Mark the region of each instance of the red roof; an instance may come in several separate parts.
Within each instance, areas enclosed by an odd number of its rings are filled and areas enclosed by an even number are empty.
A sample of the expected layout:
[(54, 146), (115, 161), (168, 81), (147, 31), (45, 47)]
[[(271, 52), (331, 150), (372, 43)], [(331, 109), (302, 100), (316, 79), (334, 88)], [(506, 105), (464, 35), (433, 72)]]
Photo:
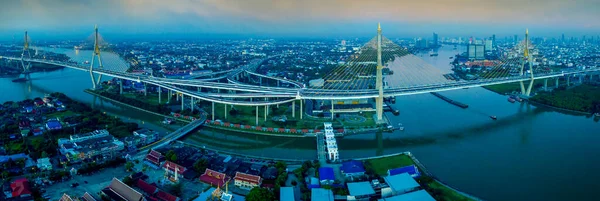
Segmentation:
[(208, 183), (214, 185), (222, 186), (230, 179), (223, 173), (221, 173), (207, 168), (205, 171), (206, 172), (202, 174), (199, 179), (203, 182)]
[(279, 133), (280, 132), (284, 132), (286, 130), (283, 128), (278, 128)]
[(308, 133), (308, 129), (302, 129), (303, 134), (304, 133)]
[(257, 130), (262, 130), (262, 127), (261, 126), (257, 126), (256, 129)]
[(262, 180), (260, 176), (253, 175), (249, 174), (242, 173), (240, 172), (236, 172), (236, 174), (234, 178), (234, 180), (239, 180), (248, 182), (252, 183), (257, 184), (257, 185), (261, 183), (261, 179)]
[(143, 180), (139, 179), (137, 183), (137, 187), (141, 189), (144, 192), (149, 195), (154, 195), (156, 193), (157, 189), (157, 187), (149, 184)]
[(234, 127), (239, 128), (240, 126), (240, 124), (234, 124)]
[(159, 201), (158, 198), (153, 197), (149, 196), (145, 198), (149, 201)]
[(344, 131), (344, 129), (338, 129), (337, 131), (341, 133), (345, 132)]
[(180, 174), (181, 174), (186, 171), (186, 168), (175, 163), (170, 161), (166, 161), (163, 165), (163, 168), (167, 169), (172, 172), (176, 172), (175, 171), (177, 167), (177, 173)]
[(245, 125), (244, 128), (249, 129), (252, 127), (249, 125)]
[(231, 123), (228, 122), (224, 123), (224, 126), (230, 126), (230, 124)]
[(18, 179), (11, 183), (10, 186), (12, 190), (12, 197), (19, 197), (23, 195), (30, 195), (31, 193), (29, 186), (28, 180), (25, 178), (20, 178), (22, 179)]
[(292, 133), (296, 133), (298, 131), (295, 129), (290, 129), (291, 134)]
[(179, 200), (179, 198), (175, 196), (170, 194), (163, 191), (159, 191), (156, 195), (156, 196), (159, 200), (166, 201), (175, 201)]
[(268, 126), (267, 131), (273, 131), (274, 129), (270, 127), (269, 128)]

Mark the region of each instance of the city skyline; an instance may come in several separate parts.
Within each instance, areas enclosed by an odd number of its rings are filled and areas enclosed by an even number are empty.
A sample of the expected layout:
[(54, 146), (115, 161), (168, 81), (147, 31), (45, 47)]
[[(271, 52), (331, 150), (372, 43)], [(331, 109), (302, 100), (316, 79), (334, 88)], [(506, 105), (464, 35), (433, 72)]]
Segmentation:
[(184, 35), (196, 34), (200, 36), (228, 35), (235, 36), (279, 36), (302, 37), (366, 37), (374, 35), (372, 28), (376, 22), (381, 22), (386, 36), (391, 37), (417, 37), (430, 36), (433, 31), (443, 37), (466, 36), (487, 37), (495, 34), (501, 37), (521, 33), (528, 27), (534, 36), (547, 37), (559, 37), (563, 32), (569, 36), (595, 35), (600, 29), (600, 22), (590, 19), (600, 19), (592, 0), (579, 0), (575, 2), (531, 0), (526, 2), (489, 0), (484, 1), (464, 0), (450, 2), (441, 0), (416, 1), (380, 1), (376, 3), (363, 1), (341, 1), (335, 0), (322, 2), (314, 0), (302, 1), (285, 0), (281, 1), (262, 0), (249, 2), (243, 1), (215, 1), (211, 0), (197, 1), (141, 1), (137, 0), (79, 1), (66, 0), (52, 1), (31, 0), (27, 1), (12, 2), (0, 8), (0, 15), (4, 20), (0, 24), (0, 38), (9, 39), (25, 30), (38, 34), (39, 38), (90, 35), (93, 24), (99, 24), (103, 34), (115, 37), (141, 35), (155, 36)]

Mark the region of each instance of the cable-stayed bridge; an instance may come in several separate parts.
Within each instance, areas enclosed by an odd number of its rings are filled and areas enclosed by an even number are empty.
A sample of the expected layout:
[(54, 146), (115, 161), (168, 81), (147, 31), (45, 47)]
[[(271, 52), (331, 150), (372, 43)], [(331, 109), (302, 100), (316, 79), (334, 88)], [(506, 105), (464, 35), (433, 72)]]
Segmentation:
[[(192, 100), (202, 100), (221, 104), (247, 106), (267, 106), (299, 102), (302, 109), (303, 100), (330, 100), (334, 100), (375, 99), (377, 119), (380, 123), (384, 97), (388, 97), (410, 95), (516, 82), (521, 83), (521, 92), (523, 96), (531, 95), (534, 79), (544, 79), (546, 87), (548, 79), (562, 77), (568, 79), (572, 76), (600, 70), (596, 68), (579, 70), (579, 69), (556, 72), (532, 66), (536, 50), (529, 40), (527, 32), (524, 41), (507, 51), (505, 55), (495, 62), (493, 66), (484, 68), (476, 79), (455, 81), (444, 78), (445, 72), (427, 63), (418, 57), (409, 53), (407, 49), (382, 36), (380, 27), (376, 37), (369, 41), (354, 54), (324, 77), (322, 87), (307, 87), (303, 84), (287, 79), (262, 75), (254, 72), (264, 61), (277, 56), (255, 60), (235, 69), (193, 76), (196, 79), (175, 79), (136, 74), (126, 72), (129, 66), (103, 64), (98, 39), (98, 30), (96, 27), (94, 35), (95, 40), (91, 65), (88, 66), (78, 62), (62, 62), (30, 57), (29, 50), (29, 40), (26, 34), (22, 57), (1, 57), (5, 59), (20, 61), (27, 75), (32, 62), (68, 67), (90, 73), (93, 89), (98, 87), (102, 75), (154, 85), (162, 89), (167, 89), (171, 93), (181, 94), (182, 98), (188, 97)], [(383, 68), (395, 73), (383, 75)], [(206, 93), (200, 89), (211, 89)]]

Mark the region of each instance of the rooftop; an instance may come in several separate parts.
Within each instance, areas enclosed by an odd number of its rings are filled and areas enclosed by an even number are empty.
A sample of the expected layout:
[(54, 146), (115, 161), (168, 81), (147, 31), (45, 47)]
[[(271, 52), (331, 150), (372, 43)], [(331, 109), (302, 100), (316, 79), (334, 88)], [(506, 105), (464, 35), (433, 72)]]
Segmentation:
[(388, 176), (384, 177), (385, 182), (390, 186), (393, 191), (402, 191), (414, 188), (419, 187), (419, 184), (407, 173), (403, 173), (398, 175)]
[(332, 191), (328, 189), (318, 188), (312, 188), (311, 193), (311, 201), (333, 201), (334, 199), (334, 197)]
[(349, 194), (353, 196), (370, 195), (375, 194), (375, 192), (370, 182), (364, 181), (366, 182), (357, 182), (347, 183)]
[(335, 177), (333, 168), (327, 167), (322, 167), (318, 169), (319, 173), (319, 178), (321, 181), (326, 180), (335, 180)]
[(295, 201), (294, 191), (293, 187), (281, 187), (280, 190), (280, 201)]
[(344, 162), (342, 163), (342, 167), (340, 168), (343, 173), (364, 173), (365, 171), (365, 169), (363, 163), (360, 161), (355, 160), (351, 160), (351, 161)]
[(405, 194), (395, 196), (387, 198), (379, 199), (379, 201), (435, 201), (435, 199), (424, 190), (421, 190), (417, 191)]
[(411, 165), (407, 166), (388, 170), (388, 174), (391, 176), (404, 173), (407, 173), (413, 177), (417, 177), (421, 175), (420, 174), (417, 167), (414, 165)]

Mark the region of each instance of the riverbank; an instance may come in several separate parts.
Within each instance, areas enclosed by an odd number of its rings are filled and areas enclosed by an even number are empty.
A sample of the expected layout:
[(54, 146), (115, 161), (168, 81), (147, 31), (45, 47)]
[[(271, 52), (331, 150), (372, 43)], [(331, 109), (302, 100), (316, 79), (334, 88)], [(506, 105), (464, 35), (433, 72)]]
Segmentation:
[(431, 195), (438, 201), (481, 201), (481, 199), (452, 187), (441, 181), (428, 171), (422, 163), (410, 152), (402, 152), (383, 156), (363, 158), (355, 159), (358, 160), (362, 160), (365, 164), (366, 169), (379, 176), (387, 176), (387, 170), (392, 169), (413, 165), (417, 167), (422, 174), (416, 181)]
[(567, 88), (561, 87), (550, 92), (540, 92), (535, 96), (529, 99), (541, 104), (551, 106), (555, 108), (561, 108), (567, 110), (589, 114), (600, 111), (600, 86), (596, 86), (588, 84), (580, 84), (582, 85), (575, 86), (571, 88)]

